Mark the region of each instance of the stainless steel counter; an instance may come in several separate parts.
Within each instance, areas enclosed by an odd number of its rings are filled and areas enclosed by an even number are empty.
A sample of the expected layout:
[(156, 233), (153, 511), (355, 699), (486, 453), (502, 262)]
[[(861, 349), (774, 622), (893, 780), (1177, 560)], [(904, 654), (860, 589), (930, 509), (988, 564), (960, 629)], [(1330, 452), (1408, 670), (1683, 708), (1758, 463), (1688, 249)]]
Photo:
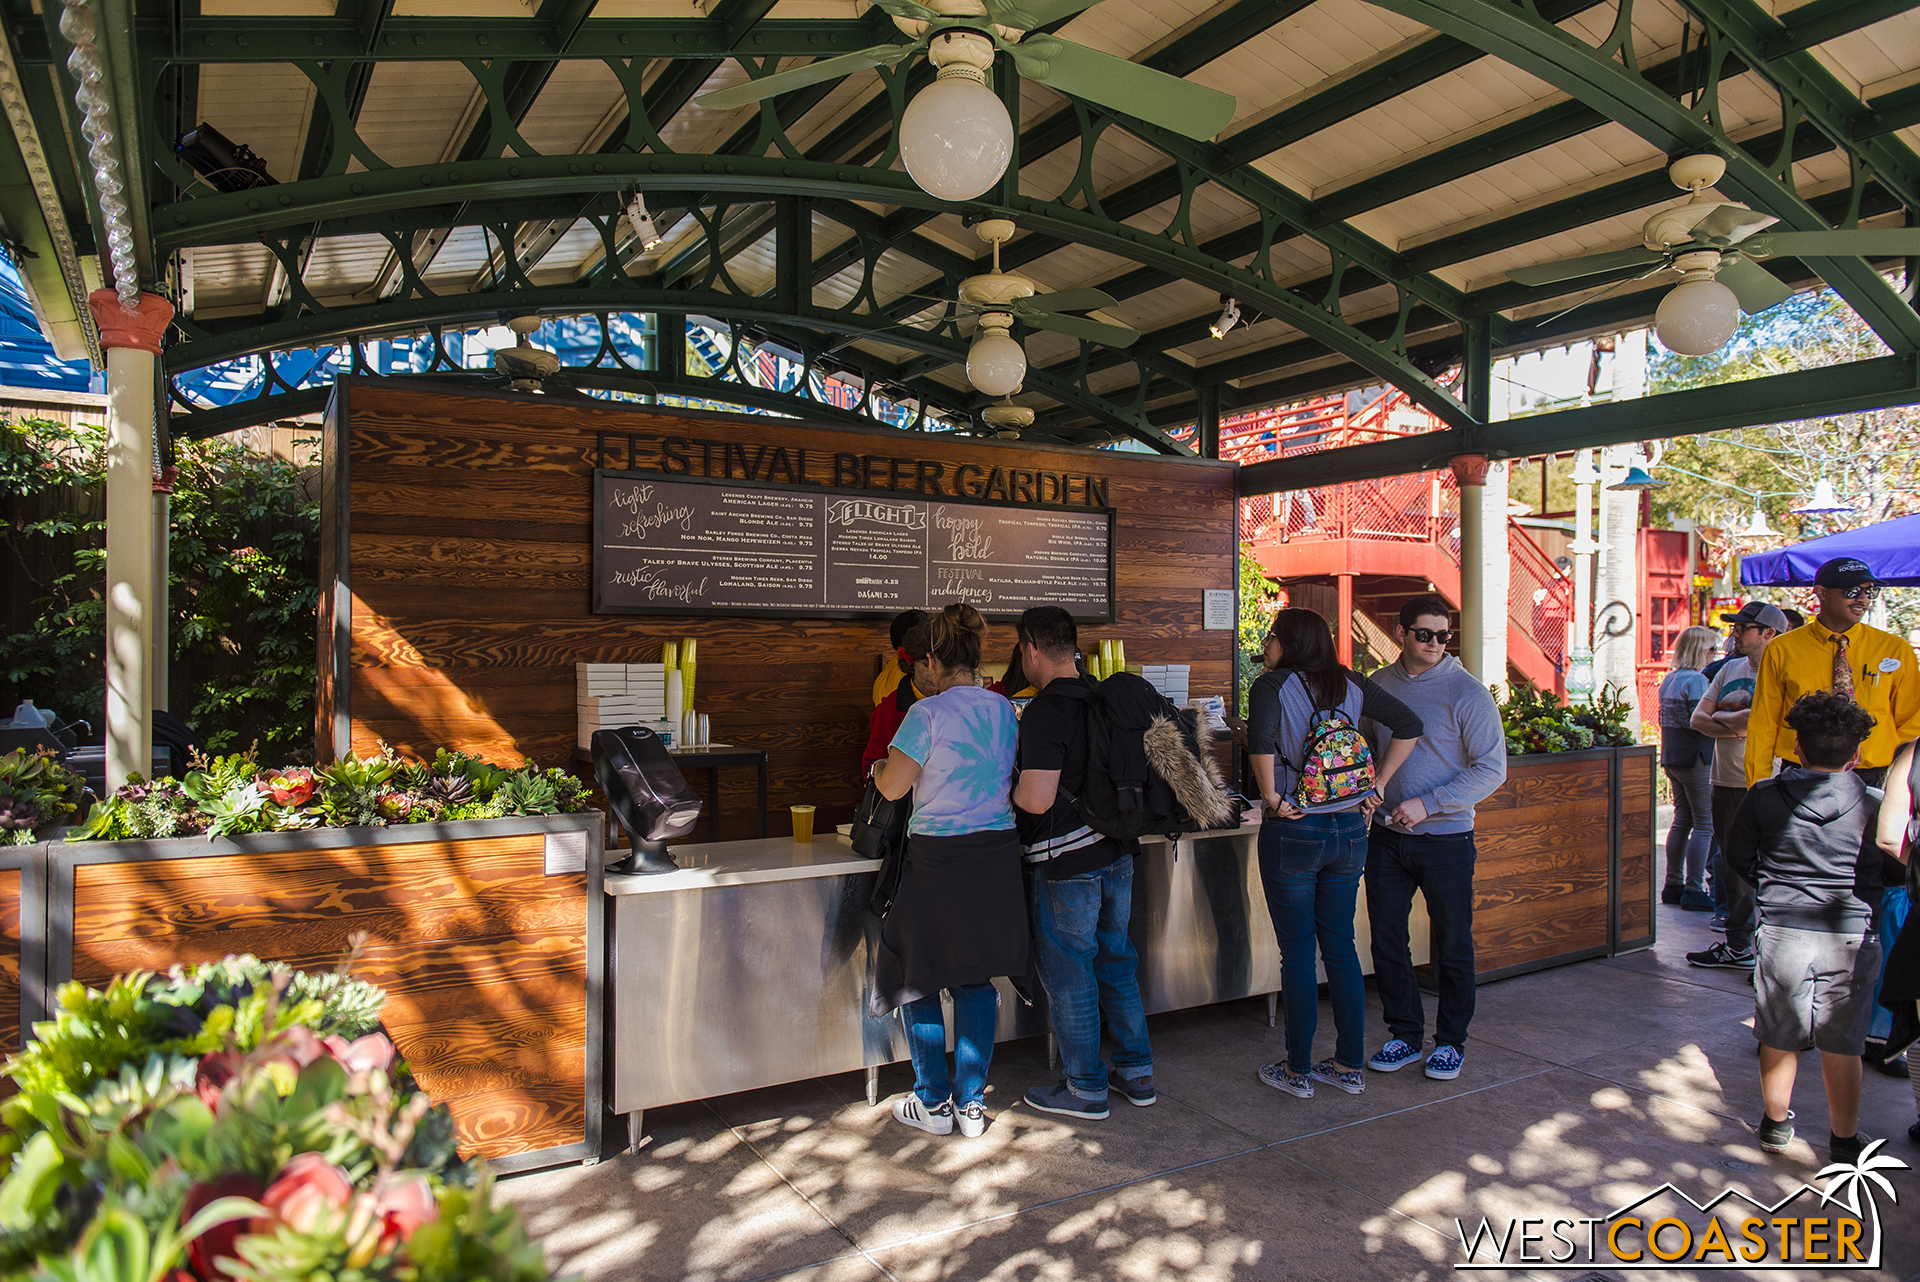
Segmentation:
[[(865, 1015), (877, 924), (865, 908), (878, 862), (861, 859), (837, 833), (803, 844), (776, 838), (674, 848), (680, 873), (604, 878), (611, 909), (611, 1101), (637, 1141), (643, 1109), (862, 1068), (870, 1070), (908, 1057), (899, 1017)], [(1149, 1014), (1278, 992), (1280, 959), (1259, 879), (1255, 824), (1240, 829), (1183, 837), (1176, 846), (1151, 838), (1135, 867), (1132, 937), (1139, 951), (1142, 999)], [(999, 1041), (1047, 1033), (1043, 994), (1030, 1008), (1001, 980)], [(1416, 899), (1411, 932), (1416, 962), (1427, 959), (1427, 926), (1423, 903)], [(1363, 969), (1371, 970), (1363, 894), (1354, 923)]]

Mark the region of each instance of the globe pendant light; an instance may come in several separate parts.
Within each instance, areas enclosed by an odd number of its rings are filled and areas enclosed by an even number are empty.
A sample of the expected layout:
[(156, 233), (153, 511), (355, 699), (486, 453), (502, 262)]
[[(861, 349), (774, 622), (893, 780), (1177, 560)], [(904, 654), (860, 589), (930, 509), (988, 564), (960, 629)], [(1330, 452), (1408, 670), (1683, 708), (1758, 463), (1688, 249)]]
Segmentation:
[(1023, 347), (1008, 334), (1014, 319), (1010, 313), (990, 312), (982, 315), (977, 333), (969, 351), (966, 366), (969, 382), (977, 391), (990, 396), (1009, 396), (1019, 391), (1027, 369), (1027, 360)]
[[(1732, 336), (1739, 324), (1741, 313), (1737, 297), (1731, 289), (1715, 280), (1712, 270), (1687, 270), (1684, 280), (1664, 297), (1656, 310), (1655, 329), (1661, 342), (1671, 351), (1688, 356), (1706, 355), (1722, 347)], [(1692, 267), (1687, 260), (1707, 255), (1685, 255), (1676, 265)]]
[(911, 177), (925, 191), (946, 201), (966, 201), (982, 195), (1001, 179), (1012, 156), (1014, 133), (1007, 107), (984, 83), (996, 50), (986, 36), (963, 30), (948, 30), (934, 37), (928, 49), (928, 58), (938, 69), (936, 82), (919, 93), (904, 111), (899, 128), (900, 156)]
[(1827, 515), (1853, 512), (1853, 507), (1838, 500), (1831, 482), (1823, 475), (1818, 479), (1813, 497), (1807, 504), (1791, 509), (1794, 514), (1805, 515)]

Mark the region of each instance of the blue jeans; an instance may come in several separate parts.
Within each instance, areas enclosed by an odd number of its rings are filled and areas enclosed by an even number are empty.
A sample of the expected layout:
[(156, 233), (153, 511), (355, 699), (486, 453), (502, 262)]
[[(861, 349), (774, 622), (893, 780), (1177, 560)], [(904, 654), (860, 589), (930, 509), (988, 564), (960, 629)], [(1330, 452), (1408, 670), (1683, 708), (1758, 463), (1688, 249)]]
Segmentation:
[(1259, 834), (1260, 871), (1272, 921), (1281, 951), (1282, 985), (1289, 1068), (1302, 1074), (1311, 1067), (1317, 1019), (1316, 946), (1325, 969), (1337, 1032), (1335, 1062), (1351, 1070), (1363, 1065), (1364, 1027), (1364, 983), (1353, 935), (1356, 898), (1368, 850), (1367, 823), (1358, 808), (1334, 814), (1309, 815), (1295, 820), (1268, 818)]
[(1132, 895), (1133, 857), (1123, 855), (1105, 868), (1061, 880), (1047, 880), (1043, 864), (1032, 869), (1030, 893), (1039, 972), (1049, 999), (1053, 1026), (1070, 1089), (1084, 1098), (1105, 1100), (1108, 1093), (1108, 1075), (1100, 1057), (1102, 1021), (1116, 1046), (1112, 1065), (1124, 1079), (1151, 1076), (1152, 1057), (1136, 975), (1137, 954), (1128, 934)]
[[(1887, 888), (1883, 893), (1882, 906), (1879, 921), (1879, 937), (1883, 958), (1889, 956), (1910, 914), (1911, 906), (1909, 893), (1904, 886)], [(1872, 1020), (1868, 1037), (1884, 1043), (1891, 1032), (1893, 1013), (1878, 1003), (1884, 980), (1884, 960), (1882, 970), (1875, 981), (1872, 994)]]
[(1435, 1043), (1463, 1050), (1476, 999), (1476, 976), (1472, 918), (1476, 846), (1473, 831), (1450, 834), (1406, 834), (1376, 825), (1370, 830), (1366, 872), (1366, 889), (1376, 983), (1389, 1033), (1418, 1049), (1423, 1045), (1425, 1028), (1424, 1005), (1411, 955), (1408, 922), (1415, 890), (1425, 896), (1431, 927), (1431, 956), (1439, 993)]
[(916, 1078), (915, 1089), (923, 1103), (931, 1107), (952, 1099), (957, 1109), (983, 1098), (993, 1050), (999, 996), (993, 983), (988, 981), (948, 989), (954, 1008), (955, 1040), (955, 1067), (950, 1076), (946, 1048), (946, 1026), (938, 995), (908, 1003), (901, 1008)]
[(1712, 806), (1711, 764), (1702, 764), (1684, 768), (1663, 767), (1672, 789), (1674, 815), (1666, 843), (1665, 887), (1705, 892), (1707, 859), (1714, 840), (1714, 820)]

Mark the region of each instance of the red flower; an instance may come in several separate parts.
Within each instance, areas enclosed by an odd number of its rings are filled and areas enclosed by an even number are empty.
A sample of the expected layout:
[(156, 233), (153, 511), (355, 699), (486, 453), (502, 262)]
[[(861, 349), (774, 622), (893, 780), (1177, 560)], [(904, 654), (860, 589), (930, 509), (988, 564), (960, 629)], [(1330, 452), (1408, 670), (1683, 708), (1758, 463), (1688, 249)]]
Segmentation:
[(388, 1250), (397, 1242), (407, 1242), (419, 1226), (437, 1219), (438, 1211), (431, 1187), (424, 1176), (417, 1174), (403, 1175), (389, 1174), (374, 1184), (374, 1211), (381, 1223), (380, 1250)]
[(353, 1198), (353, 1190), (346, 1173), (317, 1153), (306, 1152), (294, 1156), (260, 1197), (260, 1202), (272, 1213), (271, 1218), (256, 1218), (251, 1223), (250, 1232), (269, 1233), (280, 1223), (303, 1233), (314, 1232), (332, 1212), (347, 1209)]
[(305, 805), (311, 799), (315, 785), (314, 776), (309, 769), (301, 767), (283, 769), (271, 769), (260, 773), (257, 781), (260, 787), (266, 790), (276, 805), (288, 808), (295, 808)]
[(196, 1072), (194, 1089), (199, 1098), (211, 1109), (216, 1108), (225, 1088), (234, 1078), (239, 1068), (241, 1057), (237, 1051), (223, 1051), (201, 1057)]
[[(188, 1257), (199, 1278), (215, 1279), (229, 1276), (217, 1268), (216, 1261), (222, 1258), (238, 1258), (233, 1246), (238, 1238), (249, 1231), (249, 1220), (242, 1218), (216, 1226), (188, 1243)], [(242, 1173), (229, 1173), (210, 1183), (195, 1184), (188, 1192), (182, 1212), (183, 1225), (208, 1204), (222, 1197), (234, 1196), (259, 1199), (263, 1188), (252, 1176)]]

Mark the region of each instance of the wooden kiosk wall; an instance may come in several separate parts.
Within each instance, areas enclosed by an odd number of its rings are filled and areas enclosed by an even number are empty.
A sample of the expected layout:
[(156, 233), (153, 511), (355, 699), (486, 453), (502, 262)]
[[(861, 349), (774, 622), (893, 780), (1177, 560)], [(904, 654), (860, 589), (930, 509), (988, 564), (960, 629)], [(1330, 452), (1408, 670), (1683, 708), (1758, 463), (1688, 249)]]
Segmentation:
[[(1116, 622), (1082, 627), (1083, 644), (1107, 636), (1125, 639), (1129, 662), (1190, 662), (1194, 696), (1229, 690), (1233, 631), (1202, 629), (1202, 591), (1235, 587), (1233, 469), (1218, 463), (816, 425), (795, 420), (437, 390), (378, 380), (342, 379), (328, 411), (323, 479), (319, 755), (372, 752), (381, 739), (408, 753), (455, 746), (497, 759), (565, 763), (575, 742), (575, 663), (657, 661), (662, 641), (700, 637), (695, 703), (711, 717), (712, 739), (769, 751), (771, 831), (783, 832), (787, 805), (813, 802), (835, 823), (851, 818), (879, 653), (887, 647), (887, 619), (595, 615), (591, 611), (591, 486), (598, 433), (610, 434), (608, 466), (625, 466), (627, 434), (639, 434), (643, 459), (663, 436), (804, 448), (817, 460), (838, 452), (874, 456), (871, 490), (913, 493), (915, 469), (883, 465), (890, 456), (1005, 469), (1022, 468), (1096, 476), (1116, 514)], [(725, 835), (745, 834), (753, 790), (723, 781)], [(1013, 627), (995, 623), (988, 634), (988, 656), (1002, 660), (1013, 645)]]

